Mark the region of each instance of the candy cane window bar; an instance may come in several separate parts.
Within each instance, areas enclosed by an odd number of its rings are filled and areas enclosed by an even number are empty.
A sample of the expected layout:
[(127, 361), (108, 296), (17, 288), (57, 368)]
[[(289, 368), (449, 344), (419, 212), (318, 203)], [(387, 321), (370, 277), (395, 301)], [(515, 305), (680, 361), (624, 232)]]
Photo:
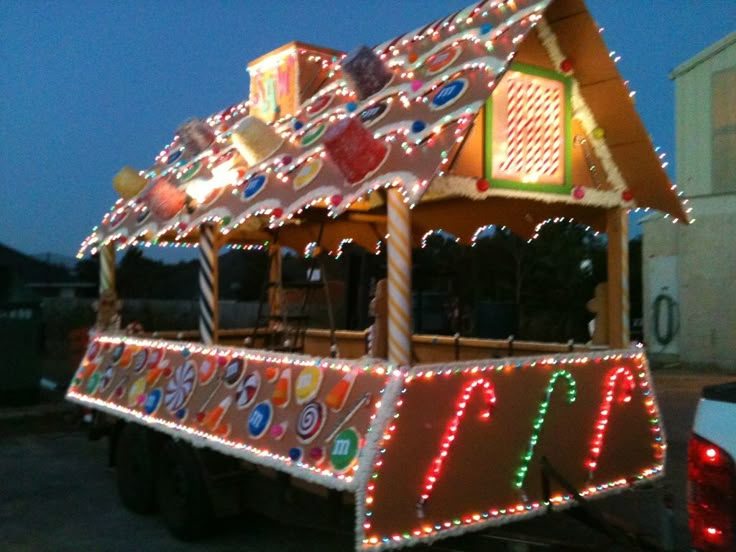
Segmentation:
[[(481, 2), (372, 48), (361, 47), (348, 54), (294, 42), (250, 63), (251, 98), (202, 120), (187, 121), (147, 170), (122, 169), (113, 182), (121, 197), (82, 245), (81, 254), (100, 254), (100, 296), (114, 299), (114, 252), (136, 245), (188, 244), (200, 247), (200, 325), (196, 334), (127, 335), (114, 329), (103, 314), (66, 397), (113, 420), (111, 434), (122, 502), (135, 511), (149, 511), (158, 505), (169, 527), (181, 537), (197, 536), (227, 504), (213, 482), (213, 456), (304, 486), (354, 504), (355, 550), (396, 548), (522, 519), (570, 503), (574, 493), (557, 483), (544, 487), (541, 466), (550, 465), (585, 498), (600, 497), (662, 476), (666, 447), (645, 353), (628, 345), (628, 209), (656, 208), (685, 223), (688, 218), (634, 109), (633, 101), (582, 0), (512, 0)], [(599, 318), (601, 347), (515, 342), (512, 351), (506, 341), (413, 335), (411, 316), (411, 251), (428, 231), (441, 228), (468, 243), (486, 224), (505, 226), (520, 236), (533, 237), (542, 224), (563, 217), (608, 234), (608, 294)], [(236, 331), (218, 329), (217, 250), (222, 247), (267, 247), (277, 279), (281, 246), (310, 254), (339, 249), (346, 241), (387, 252), (387, 279), (366, 350), (366, 332), (305, 330), (297, 352), (273, 324)], [(279, 492), (258, 493), (251, 482), (248, 498), (263, 508)], [(270, 313), (280, 314), (277, 294), (271, 294)], [(172, 473), (184, 473), (190, 485), (177, 485)]]

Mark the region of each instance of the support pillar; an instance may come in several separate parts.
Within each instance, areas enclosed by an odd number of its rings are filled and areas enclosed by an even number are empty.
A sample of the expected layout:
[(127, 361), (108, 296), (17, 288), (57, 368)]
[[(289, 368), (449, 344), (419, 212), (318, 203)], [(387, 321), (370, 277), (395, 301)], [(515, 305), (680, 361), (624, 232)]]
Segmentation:
[(99, 251), (99, 261), (100, 265), (99, 274), (99, 287), (98, 291), (100, 295), (105, 291), (110, 290), (114, 292), (116, 287), (115, 280), (115, 251), (114, 244), (112, 242), (101, 247)]
[(217, 229), (215, 225), (210, 223), (204, 223), (200, 227), (199, 254), (200, 265), (199, 276), (199, 305), (200, 309), (199, 326), (200, 335), (203, 343), (209, 345), (217, 342), (219, 325), (218, 292), (218, 256)]
[(607, 253), (608, 269), (608, 306), (609, 346), (613, 348), (627, 348), (630, 342), (629, 327), (630, 316), (629, 295), (628, 215), (625, 209), (610, 209), (607, 214), (607, 225), (608, 247)]
[(398, 189), (392, 188), (387, 193), (388, 214), (387, 228), (389, 236), (388, 243), (388, 360), (400, 366), (407, 366), (411, 364), (412, 315), (412, 287), (411, 210)]

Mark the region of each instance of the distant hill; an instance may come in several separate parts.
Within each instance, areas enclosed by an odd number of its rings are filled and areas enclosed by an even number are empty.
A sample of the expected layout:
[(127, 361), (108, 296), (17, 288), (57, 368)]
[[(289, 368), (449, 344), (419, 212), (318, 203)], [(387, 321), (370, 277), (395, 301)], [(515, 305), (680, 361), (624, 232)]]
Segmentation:
[(41, 262), (52, 265), (61, 266), (69, 270), (75, 270), (77, 263), (77, 258), (72, 257), (49, 252), (42, 253), (31, 255), (32, 258)]
[(0, 268), (11, 271), (15, 274), (23, 281), (30, 284), (51, 282), (58, 283), (71, 282), (75, 280), (74, 276), (65, 266), (54, 263), (46, 262), (20, 252), (4, 245), (0, 243)]

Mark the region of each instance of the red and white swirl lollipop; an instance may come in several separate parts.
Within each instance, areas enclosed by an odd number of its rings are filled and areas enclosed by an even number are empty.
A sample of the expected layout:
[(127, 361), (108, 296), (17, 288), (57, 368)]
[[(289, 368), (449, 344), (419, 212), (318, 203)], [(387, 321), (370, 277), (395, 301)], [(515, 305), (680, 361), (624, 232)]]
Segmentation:
[(164, 397), (164, 403), (167, 409), (173, 414), (185, 406), (193, 393), (195, 387), (197, 374), (195, 363), (191, 361), (187, 361), (176, 368), (171, 378), (166, 385)]
[(322, 403), (315, 401), (311, 401), (303, 408), (299, 415), (296, 426), (296, 433), (302, 443), (311, 443), (318, 435), (325, 423), (325, 407)]

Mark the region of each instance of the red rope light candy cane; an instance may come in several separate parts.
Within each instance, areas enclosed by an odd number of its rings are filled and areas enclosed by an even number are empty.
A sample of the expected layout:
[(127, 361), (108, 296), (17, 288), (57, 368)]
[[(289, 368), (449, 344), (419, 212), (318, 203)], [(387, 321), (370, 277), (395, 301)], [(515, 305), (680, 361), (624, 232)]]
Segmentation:
[(627, 403), (631, 402), (633, 392), (636, 386), (634, 376), (630, 369), (624, 366), (612, 369), (608, 373), (604, 396), (597, 421), (595, 427), (595, 433), (591, 444), (590, 455), (586, 463), (589, 470), (589, 480), (592, 480), (598, 464), (598, 459), (601, 453), (603, 443), (618, 382), (622, 382), (619, 386), (620, 392), (617, 398), (618, 403)]
[(430, 464), (425, 475), (421, 494), (417, 506), (418, 517), (424, 517), (424, 508), (431, 495), (434, 487), (439, 478), (443, 464), (455, 439), (461, 421), (465, 413), (467, 405), (473, 390), (480, 385), (484, 402), (484, 408), (480, 418), (484, 421), (488, 421), (491, 415), (491, 411), (496, 401), (495, 391), (492, 383), (484, 378), (478, 378), (465, 386), (458, 397), (455, 408), (455, 413), (446, 428), (440, 443), (439, 452)]

